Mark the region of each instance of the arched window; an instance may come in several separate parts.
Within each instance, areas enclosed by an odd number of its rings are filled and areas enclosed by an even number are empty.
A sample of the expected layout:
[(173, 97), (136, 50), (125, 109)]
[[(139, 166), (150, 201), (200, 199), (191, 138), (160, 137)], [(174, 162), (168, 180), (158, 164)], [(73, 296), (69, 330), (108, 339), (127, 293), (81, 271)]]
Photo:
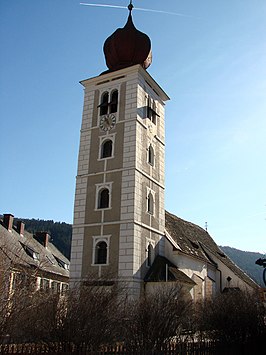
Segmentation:
[(110, 157), (112, 156), (112, 152), (113, 144), (112, 140), (108, 140), (110, 139), (106, 140), (102, 143), (101, 152), (101, 158), (105, 158)]
[(148, 163), (153, 166), (154, 166), (154, 150), (151, 144), (148, 149)]
[(109, 189), (105, 188), (101, 190), (100, 189), (98, 200), (98, 208), (100, 209), (104, 208), (108, 208), (109, 206)]
[(95, 249), (95, 264), (107, 264), (107, 243), (105, 241), (101, 241), (97, 243)]
[(147, 99), (147, 110), (146, 114), (147, 118), (149, 118), (156, 126), (157, 116), (159, 117), (159, 115), (157, 113), (156, 102), (149, 97)]
[(147, 265), (149, 268), (152, 264), (152, 256), (153, 248), (151, 244), (149, 244), (147, 248)]
[(114, 90), (111, 95), (110, 109), (110, 113), (114, 113), (117, 112), (118, 100), (118, 91), (116, 90)]
[(109, 96), (108, 92), (104, 92), (106, 93), (103, 93), (101, 100), (100, 109), (100, 115), (104, 115), (108, 113), (108, 102)]
[(153, 215), (154, 211), (154, 203), (153, 196), (151, 192), (149, 192), (147, 200), (147, 212)]

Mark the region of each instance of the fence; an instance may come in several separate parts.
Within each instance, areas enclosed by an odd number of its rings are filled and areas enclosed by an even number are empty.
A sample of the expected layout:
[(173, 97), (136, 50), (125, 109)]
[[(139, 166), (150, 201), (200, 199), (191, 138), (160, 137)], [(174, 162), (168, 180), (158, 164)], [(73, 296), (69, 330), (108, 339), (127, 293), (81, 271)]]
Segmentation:
[(199, 342), (189, 342), (168, 344), (162, 347), (158, 350), (132, 349), (127, 349), (123, 346), (105, 347), (98, 351), (93, 351), (88, 345), (84, 344), (77, 346), (72, 343), (54, 343), (32, 344), (0, 344), (0, 354), (56, 354), (67, 355), (71, 354), (82, 355), (135, 355), (139, 354), (144, 355), (225, 355), (251, 355), (261, 354), (261, 344), (257, 343), (247, 344), (236, 344), (232, 345), (224, 344), (212, 341), (203, 341)]
[(216, 347), (216, 342), (198, 342), (196, 343), (169, 344), (160, 348), (160, 350), (126, 349), (123, 345), (112, 347), (105, 347), (98, 351), (93, 351), (85, 344), (77, 346), (71, 343), (56, 343), (34, 344), (4, 344), (0, 345), (0, 354), (57, 354), (66, 355), (70, 354), (85, 355), (102, 355), (106, 354), (111, 355), (132, 355), (136, 354), (151, 355), (155, 355), (159, 354), (164, 355), (186, 354), (197, 355), (209, 355), (213, 354)]

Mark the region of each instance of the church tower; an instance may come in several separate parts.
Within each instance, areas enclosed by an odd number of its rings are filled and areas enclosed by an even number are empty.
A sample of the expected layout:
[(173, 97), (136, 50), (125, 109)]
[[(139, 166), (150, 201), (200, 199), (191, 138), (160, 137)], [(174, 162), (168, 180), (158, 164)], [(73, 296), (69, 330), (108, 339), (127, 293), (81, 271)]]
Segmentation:
[(149, 37), (135, 28), (131, 13), (133, 7), (130, 3), (128, 20), (124, 28), (118, 29), (105, 41), (104, 50), (108, 70), (96, 77), (81, 81), (84, 88), (84, 105), (81, 130), (75, 198), (71, 259), (71, 284), (93, 282), (110, 285), (115, 281), (123, 281), (127, 285), (128, 293), (133, 296), (138, 296), (143, 289), (145, 276), (157, 254), (164, 255), (163, 237), (165, 232), (164, 181), (165, 150), (164, 103), (170, 98), (146, 71), (151, 62), (151, 45)]

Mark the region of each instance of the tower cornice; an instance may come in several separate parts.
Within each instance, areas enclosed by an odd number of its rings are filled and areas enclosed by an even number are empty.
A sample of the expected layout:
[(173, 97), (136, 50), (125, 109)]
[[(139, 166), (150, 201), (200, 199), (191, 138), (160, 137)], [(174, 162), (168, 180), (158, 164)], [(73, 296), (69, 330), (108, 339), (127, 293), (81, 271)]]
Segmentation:
[(121, 80), (125, 76), (137, 73), (138, 72), (153, 89), (157, 94), (163, 102), (170, 100), (169, 96), (165, 93), (165, 92), (152, 77), (141, 65), (138, 64), (133, 66), (121, 69), (114, 72), (111, 72), (103, 74), (102, 75), (86, 79), (80, 81), (80, 84), (86, 88), (86, 87), (95, 85), (96, 86), (104, 85), (108, 83), (108, 82), (112, 83), (116, 80)]

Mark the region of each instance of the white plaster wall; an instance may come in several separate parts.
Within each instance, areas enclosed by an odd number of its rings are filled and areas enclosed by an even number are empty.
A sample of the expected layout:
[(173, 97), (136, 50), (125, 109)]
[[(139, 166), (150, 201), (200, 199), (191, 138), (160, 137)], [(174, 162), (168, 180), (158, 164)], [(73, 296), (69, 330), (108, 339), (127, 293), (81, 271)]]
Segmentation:
[(91, 133), (90, 128), (92, 124), (92, 119), (94, 95), (94, 90), (85, 90), (83, 111), (81, 128), (79, 152), (78, 163), (78, 168), (76, 180), (73, 226), (72, 233), (71, 255), (70, 274), (70, 282), (73, 286), (81, 277), (82, 262), (85, 216), (85, 211), (87, 192), (87, 177), (89, 165), (89, 159), (91, 140)]
[(134, 294), (136, 285), (133, 286), (133, 279), (135, 264), (135, 229), (134, 220), (135, 192), (136, 188), (135, 179), (136, 151), (136, 118), (137, 96), (137, 74), (127, 77), (125, 114), (123, 152), (123, 169), (121, 187), (121, 211), (120, 213), (121, 219), (119, 245), (119, 270), (118, 272), (119, 278), (128, 283), (127, 289), (128, 287)]
[[(218, 264), (218, 270), (213, 266), (209, 265), (203, 261), (189, 257), (181, 253), (173, 252), (171, 243), (167, 239), (165, 242), (165, 256), (172, 262), (182, 271), (191, 278), (194, 274), (198, 276), (204, 280), (208, 276), (215, 281), (216, 292), (220, 292), (226, 287), (238, 287), (243, 290), (253, 291), (252, 287), (247, 284), (228, 267), (224, 264), (213, 254), (209, 252), (214, 262)], [(229, 284), (227, 280), (226, 280), (228, 276), (232, 278)]]
[[(143, 110), (146, 104), (147, 88), (149, 95), (154, 97), (154, 92), (147, 84), (137, 70), (134, 75), (127, 79), (126, 96), (126, 105), (124, 145), (124, 159), (123, 166), (126, 168), (135, 168), (134, 174), (132, 170), (129, 173), (134, 183), (134, 191), (125, 191), (123, 183), (124, 181), (124, 175), (123, 173), (122, 192), (123, 209), (121, 209), (121, 219), (127, 220), (132, 219), (135, 223), (131, 232), (128, 228), (126, 234), (132, 236), (133, 241), (133, 254), (128, 255), (128, 263), (132, 262), (132, 277), (141, 280), (140, 268), (145, 262), (145, 254), (141, 249), (144, 245), (142, 242), (144, 231), (141, 222), (143, 212), (143, 199), (147, 199), (143, 194), (143, 181), (148, 179), (147, 174), (143, 175), (143, 164), (145, 163), (142, 159), (144, 146), (143, 145), (143, 137), (147, 137), (147, 130), (143, 118)], [(160, 178), (164, 183), (164, 145), (159, 141), (157, 142), (158, 148), (157, 165), (160, 172)], [(163, 234), (164, 228), (164, 189), (160, 190), (160, 206), (156, 206), (160, 212), (160, 230)], [(127, 249), (132, 247), (130, 243), (132, 240), (125, 235), (123, 230), (120, 239), (120, 249), (119, 253), (125, 254)], [(162, 122), (159, 131), (163, 130), (160, 134), (161, 139), (164, 139), (163, 107), (160, 98), (159, 111), (161, 115), (160, 119)], [(121, 262), (119, 268), (120, 275), (129, 276), (129, 272), (124, 269), (125, 264)], [(157, 233), (155, 240), (158, 244), (160, 238)], [(129, 209), (134, 212), (133, 216), (127, 213)], [(126, 197), (130, 192), (130, 200)]]
[[(246, 291), (251, 291), (254, 289), (246, 283), (230, 269), (224, 264), (213, 254), (211, 254), (211, 256), (216, 263), (218, 264), (218, 268), (221, 272), (218, 271), (216, 272), (217, 286), (220, 290), (220, 283), (218, 285), (218, 280), (220, 281), (220, 274), (221, 276), (221, 286), (222, 290), (226, 287), (239, 287), (241, 290)], [(227, 280), (226, 280), (228, 276), (232, 278), (229, 284)]]

